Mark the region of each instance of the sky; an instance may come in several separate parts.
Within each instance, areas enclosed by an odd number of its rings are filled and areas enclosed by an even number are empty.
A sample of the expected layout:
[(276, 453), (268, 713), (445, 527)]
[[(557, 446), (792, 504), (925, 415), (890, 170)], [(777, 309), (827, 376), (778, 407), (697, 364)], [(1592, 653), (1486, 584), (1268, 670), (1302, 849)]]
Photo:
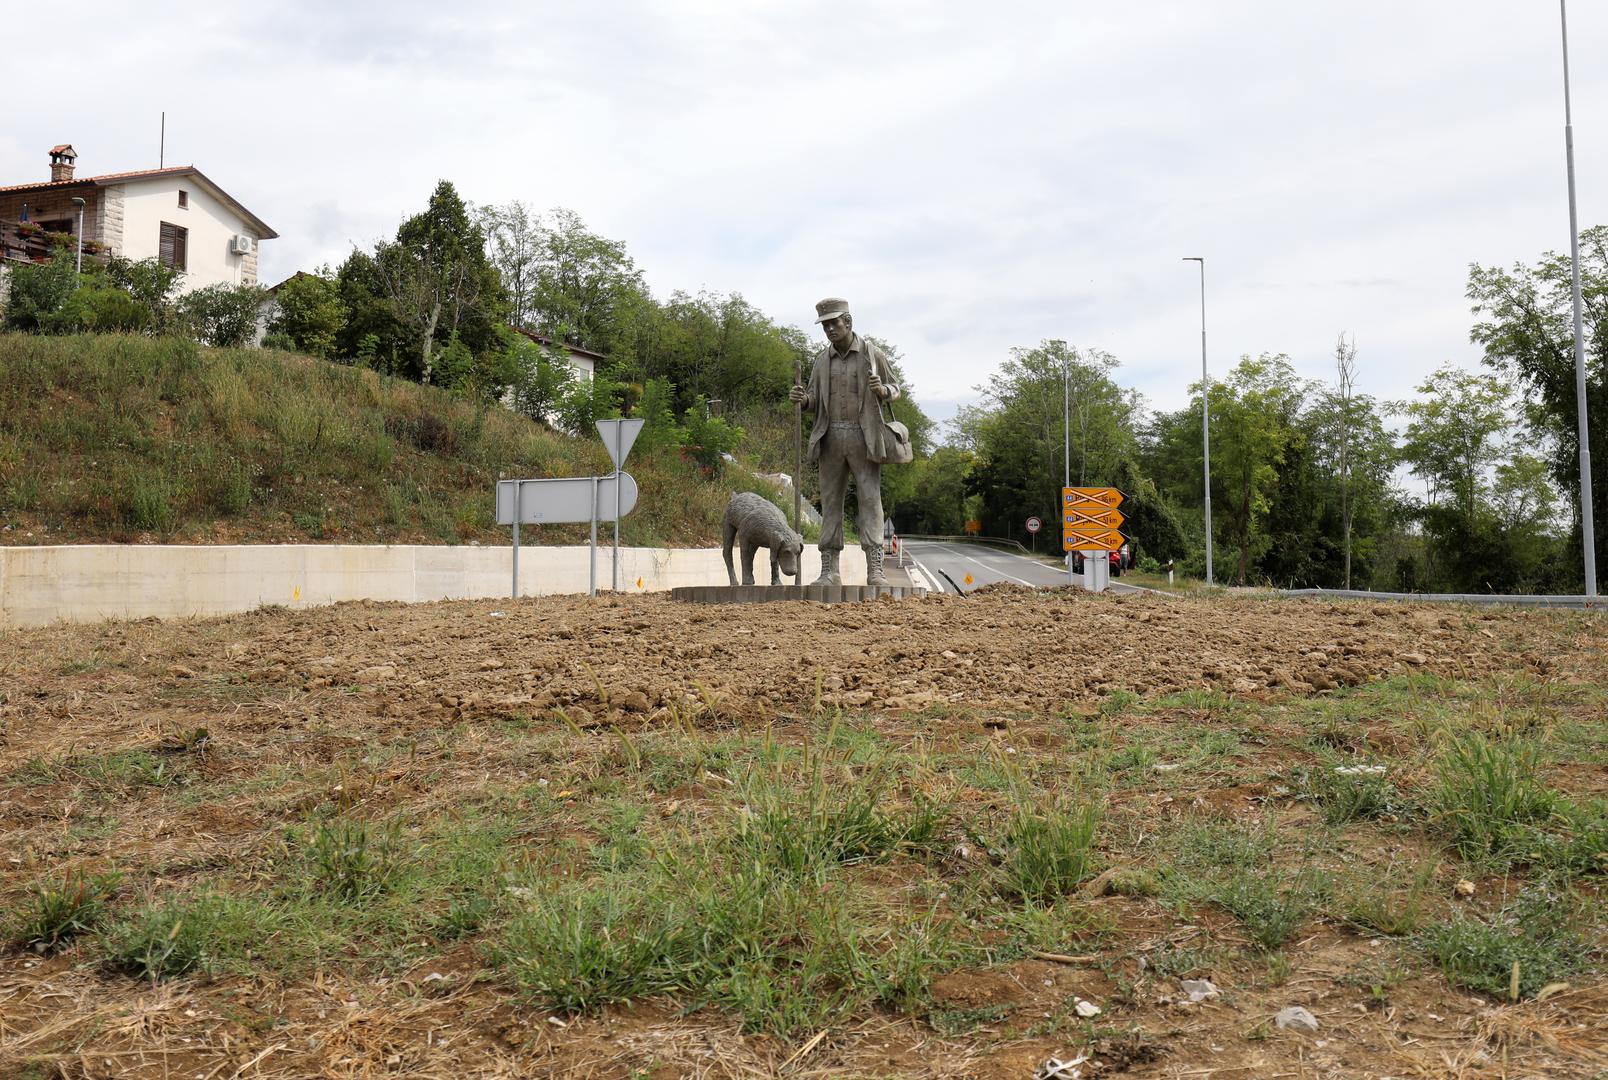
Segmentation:
[[(1336, 336), (1355, 336), (1361, 393), (1401, 399), (1443, 362), (1477, 367), (1466, 288), (1468, 265), (1527, 262), (1569, 246), (1559, 6), (1530, 0), (1367, 0), (1357, 3), (1225, 0), (1131, 4), (861, 0), (857, 3), (714, 0), (481, 3), (257, 1), (86, 3), (75, 4), (71, 62), (30, 83), (0, 132), (0, 184), (46, 178), (51, 145), (73, 143), (81, 176), (156, 166), (161, 112), (166, 111), (166, 162), (193, 163), (282, 234), (260, 249), (265, 284), (388, 237), (445, 177), (471, 202), (571, 208), (597, 233), (625, 243), (654, 291), (739, 293), (780, 322), (810, 327), (817, 298), (849, 297), (858, 329), (894, 343), (922, 407), (944, 420), (1017, 348), (1054, 338), (1115, 355), (1119, 380), (1160, 410), (1183, 407), (1201, 370), (1199, 255), (1205, 258), (1208, 363), (1219, 376), (1242, 354), (1287, 353), (1304, 378), (1331, 379)], [(1608, 4), (1576, 0), (1568, 9), (1580, 226), (1608, 223)]]

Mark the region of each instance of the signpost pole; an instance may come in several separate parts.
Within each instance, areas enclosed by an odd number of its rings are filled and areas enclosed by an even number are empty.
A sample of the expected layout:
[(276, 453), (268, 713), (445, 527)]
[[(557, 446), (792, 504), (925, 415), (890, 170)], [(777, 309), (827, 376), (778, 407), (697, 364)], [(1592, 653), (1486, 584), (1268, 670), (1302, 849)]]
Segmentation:
[(619, 479), (621, 468), (620, 463), (624, 457), (622, 443), (623, 427), (615, 425), (615, 451), (616, 469), (614, 474), (615, 486), (614, 540), (613, 549), (613, 570), (612, 587), (615, 592), (620, 591), (620, 538), (621, 492), (622, 486)]
[(516, 479), (514, 485), (513, 541), (512, 560), (512, 598), (517, 599), (519, 595), (520, 522), (521, 516), (521, 493), (522, 483)]
[[(793, 524), (794, 531), (802, 535), (801, 523), (803, 442), (802, 419), (802, 402), (795, 406), (795, 474), (793, 478), (794, 501)], [(795, 358), (795, 385), (802, 385), (802, 360)]]
[(597, 535), (598, 513), (598, 491), (599, 477), (590, 477), (592, 495), (591, 500), (589, 586), (588, 595), (595, 597), (597, 589)]

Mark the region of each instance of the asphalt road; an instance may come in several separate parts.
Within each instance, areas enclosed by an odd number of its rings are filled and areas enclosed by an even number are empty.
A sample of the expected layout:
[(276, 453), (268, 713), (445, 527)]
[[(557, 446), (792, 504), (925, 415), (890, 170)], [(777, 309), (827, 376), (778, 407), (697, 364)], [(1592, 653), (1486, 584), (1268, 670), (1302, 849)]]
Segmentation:
[[(935, 587), (945, 592), (967, 592), (980, 587), (1001, 582), (1034, 587), (1051, 587), (1067, 585), (1067, 573), (1044, 560), (1013, 553), (992, 545), (941, 541), (900, 539), (907, 556)], [(1110, 584), (1113, 592), (1142, 591), (1113, 579)]]

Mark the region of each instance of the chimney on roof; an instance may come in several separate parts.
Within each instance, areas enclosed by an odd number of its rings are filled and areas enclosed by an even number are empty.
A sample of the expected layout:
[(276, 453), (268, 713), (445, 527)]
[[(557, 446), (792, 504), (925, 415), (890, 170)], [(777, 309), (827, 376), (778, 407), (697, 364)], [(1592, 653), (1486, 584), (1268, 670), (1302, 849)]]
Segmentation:
[(71, 181), (74, 177), (76, 154), (70, 144), (63, 144), (53, 147), (50, 152), (51, 172), (51, 182)]

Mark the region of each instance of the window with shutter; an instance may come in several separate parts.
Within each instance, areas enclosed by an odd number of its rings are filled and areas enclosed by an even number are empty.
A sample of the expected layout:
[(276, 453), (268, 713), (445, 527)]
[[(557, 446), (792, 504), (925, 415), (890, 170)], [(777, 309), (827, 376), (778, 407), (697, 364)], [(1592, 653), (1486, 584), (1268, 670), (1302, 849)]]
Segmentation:
[(182, 271), (187, 269), (187, 229), (163, 221), (160, 227), (159, 260), (161, 264)]

